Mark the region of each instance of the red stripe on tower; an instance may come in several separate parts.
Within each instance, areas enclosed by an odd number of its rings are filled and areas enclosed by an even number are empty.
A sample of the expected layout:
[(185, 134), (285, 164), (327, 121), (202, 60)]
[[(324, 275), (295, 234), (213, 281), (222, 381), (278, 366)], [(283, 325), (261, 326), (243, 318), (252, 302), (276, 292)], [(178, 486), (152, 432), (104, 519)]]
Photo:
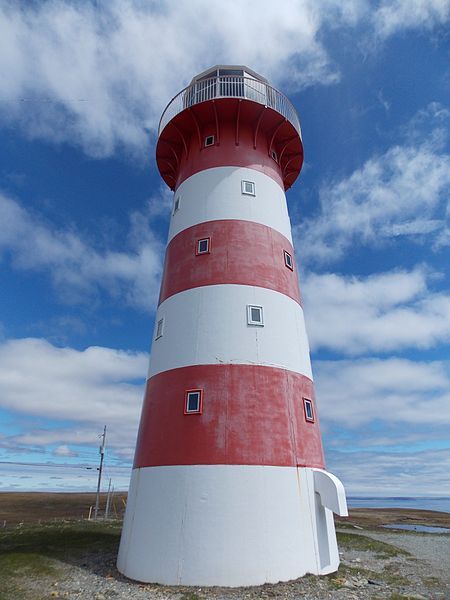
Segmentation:
[(221, 220), (202, 223), (184, 230), (174, 237), (167, 246), (159, 303), (174, 294), (195, 287), (222, 284), (238, 284), (262, 287), (278, 291), (300, 303), (300, 294), (296, 268), (294, 268), (294, 252), (290, 241), (277, 231), (261, 224), (248, 221)]

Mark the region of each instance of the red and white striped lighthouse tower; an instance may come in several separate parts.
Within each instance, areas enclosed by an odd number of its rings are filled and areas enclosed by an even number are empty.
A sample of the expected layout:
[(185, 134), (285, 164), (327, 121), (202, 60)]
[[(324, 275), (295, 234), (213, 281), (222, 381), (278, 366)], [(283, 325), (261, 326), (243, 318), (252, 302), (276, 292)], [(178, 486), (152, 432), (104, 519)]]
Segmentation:
[(285, 194), (299, 174), (304, 158), (298, 117), (289, 100), (254, 71), (241, 66), (217, 66), (199, 75), (169, 103), (161, 119), (156, 153), (160, 175), (175, 193), (144, 402), (117, 568), (130, 579), (167, 584), (239, 586), (293, 579), (308, 573), (323, 574), (336, 570), (339, 562), (332, 512), (347, 515), (344, 488), (338, 479), (325, 470), (305, 326)]

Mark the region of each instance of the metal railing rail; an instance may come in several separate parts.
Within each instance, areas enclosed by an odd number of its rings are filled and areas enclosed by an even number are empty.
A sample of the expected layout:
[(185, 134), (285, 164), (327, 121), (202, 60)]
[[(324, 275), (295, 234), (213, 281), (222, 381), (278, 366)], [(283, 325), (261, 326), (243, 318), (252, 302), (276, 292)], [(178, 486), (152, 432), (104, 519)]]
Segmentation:
[(294, 126), (301, 138), (301, 129), (297, 114), (293, 106), (286, 96), (276, 89), (264, 82), (243, 76), (218, 76), (197, 81), (184, 89), (170, 101), (161, 117), (158, 130), (158, 137), (169, 122), (178, 114), (187, 108), (200, 103), (217, 98), (239, 98), (248, 99), (273, 109), (286, 118)]

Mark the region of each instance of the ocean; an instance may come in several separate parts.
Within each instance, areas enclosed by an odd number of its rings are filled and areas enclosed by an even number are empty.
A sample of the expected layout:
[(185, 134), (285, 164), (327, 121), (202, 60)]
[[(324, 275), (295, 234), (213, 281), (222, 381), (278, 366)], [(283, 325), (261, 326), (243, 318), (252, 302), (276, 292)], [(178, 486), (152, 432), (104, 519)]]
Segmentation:
[(437, 511), (450, 513), (450, 497), (373, 497), (349, 496), (347, 500), (349, 508), (391, 508), (420, 509)]

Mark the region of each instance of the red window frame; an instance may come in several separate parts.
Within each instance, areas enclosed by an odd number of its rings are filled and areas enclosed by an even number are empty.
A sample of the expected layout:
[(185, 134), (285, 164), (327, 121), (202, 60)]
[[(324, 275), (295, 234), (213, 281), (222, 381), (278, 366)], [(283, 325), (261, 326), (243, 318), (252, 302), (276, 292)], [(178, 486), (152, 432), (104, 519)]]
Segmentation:
[[(184, 414), (187, 415), (195, 415), (202, 414), (203, 406), (203, 389), (197, 389), (199, 388), (195, 389), (190, 389), (185, 391), (184, 408)], [(189, 394), (194, 392), (199, 394), (199, 407), (197, 411), (188, 410), (188, 402)]]

